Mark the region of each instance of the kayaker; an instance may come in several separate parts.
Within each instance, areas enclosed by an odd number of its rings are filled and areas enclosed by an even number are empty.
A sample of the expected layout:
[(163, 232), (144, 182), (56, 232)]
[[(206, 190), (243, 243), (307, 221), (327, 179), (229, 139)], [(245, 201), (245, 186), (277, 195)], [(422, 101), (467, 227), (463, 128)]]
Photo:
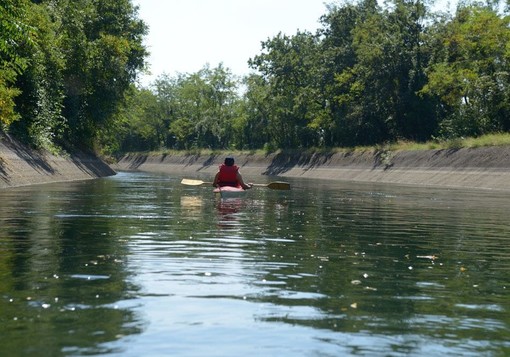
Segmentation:
[(235, 165), (233, 157), (230, 156), (225, 158), (224, 163), (219, 166), (219, 170), (216, 174), (213, 182), (213, 186), (216, 187), (230, 186), (235, 187), (240, 187), (244, 189), (248, 189), (252, 188), (253, 184), (248, 182), (248, 184), (244, 183), (243, 178), (239, 171), (239, 166)]

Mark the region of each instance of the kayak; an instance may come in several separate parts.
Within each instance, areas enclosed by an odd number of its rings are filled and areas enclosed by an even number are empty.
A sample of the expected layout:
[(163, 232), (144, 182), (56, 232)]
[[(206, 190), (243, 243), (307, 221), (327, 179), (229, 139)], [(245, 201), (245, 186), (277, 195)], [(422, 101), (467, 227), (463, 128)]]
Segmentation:
[(242, 197), (246, 194), (246, 190), (240, 187), (237, 187), (226, 186), (222, 187), (216, 188), (212, 192), (220, 194), (221, 198), (229, 198)]

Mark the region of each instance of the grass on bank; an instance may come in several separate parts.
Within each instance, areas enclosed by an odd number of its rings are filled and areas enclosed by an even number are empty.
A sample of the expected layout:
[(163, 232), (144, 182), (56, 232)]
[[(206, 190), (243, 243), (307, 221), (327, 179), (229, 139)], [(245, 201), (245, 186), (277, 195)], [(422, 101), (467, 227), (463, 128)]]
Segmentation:
[[(448, 140), (435, 140), (422, 143), (406, 141), (401, 141), (373, 146), (359, 146), (352, 148), (322, 148), (294, 149), (289, 151), (295, 152), (308, 153), (319, 153), (352, 152), (375, 151), (389, 151), (393, 152), (400, 151), (410, 151), (433, 150), (449, 149), (472, 148), (499, 146), (510, 146), (510, 133), (500, 133), (496, 134), (489, 134), (474, 138), (459, 138)], [(165, 149), (163, 150), (150, 152), (151, 155), (179, 155), (184, 153), (188, 155), (227, 155), (225, 154), (236, 155), (246, 154), (255, 155), (264, 155), (290, 150), (279, 150), (271, 152), (263, 149), (253, 150), (223, 150), (201, 149), (179, 150)]]
[(488, 147), (495, 146), (510, 146), (510, 133), (500, 133), (496, 134), (489, 134), (474, 138), (473, 137), (465, 138), (457, 138), (449, 140), (431, 141), (423, 143), (409, 142), (403, 141), (387, 145), (386, 148), (393, 151), (432, 150), (470, 148)]

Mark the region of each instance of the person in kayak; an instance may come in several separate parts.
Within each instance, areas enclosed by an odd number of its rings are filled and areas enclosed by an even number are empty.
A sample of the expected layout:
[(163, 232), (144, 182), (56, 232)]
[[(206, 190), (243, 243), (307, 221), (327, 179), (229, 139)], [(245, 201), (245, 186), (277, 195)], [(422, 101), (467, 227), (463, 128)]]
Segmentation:
[(234, 157), (226, 157), (223, 164), (219, 165), (219, 170), (216, 174), (213, 182), (213, 186), (216, 187), (230, 186), (235, 187), (240, 187), (244, 189), (248, 189), (252, 188), (253, 184), (249, 183), (248, 184), (244, 183), (243, 178), (239, 171), (239, 167), (234, 164)]

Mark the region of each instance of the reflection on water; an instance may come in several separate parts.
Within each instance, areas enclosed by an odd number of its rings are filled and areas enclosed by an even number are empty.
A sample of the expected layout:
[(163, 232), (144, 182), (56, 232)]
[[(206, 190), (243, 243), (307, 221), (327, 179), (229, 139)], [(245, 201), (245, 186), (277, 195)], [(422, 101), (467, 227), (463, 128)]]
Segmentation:
[(46, 355), (106, 354), (123, 356), (160, 355), (395, 355), (510, 355), (509, 328), (510, 319), (509, 276), (510, 261), (508, 209), (510, 195), (501, 192), (446, 190), (345, 183), (301, 181), (292, 182), (293, 190), (281, 192), (264, 188), (250, 190), (245, 198), (222, 199), (213, 195), (210, 188), (180, 186), (180, 178), (146, 173), (122, 173), (114, 177), (98, 180), (0, 191), (0, 344), (4, 355), (33, 355), (44, 350)]
[(140, 332), (143, 326), (141, 321), (136, 319), (127, 302), (139, 288), (130, 282), (126, 269), (126, 249), (115, 242), (115, 215), (109, 212), (109, 198), (114, 192), (106, 193), (109, 185), (105, 182), (83, 184), (51, 185), (0, 191), (0, 277), (0, 295), (1, 313), (0, 342), (2, 354), (7, 356), (26, 355), (57, 355), (80, 353), (97, 353), (111, 351), (100, 343), (114, 340), (121, 336)]

